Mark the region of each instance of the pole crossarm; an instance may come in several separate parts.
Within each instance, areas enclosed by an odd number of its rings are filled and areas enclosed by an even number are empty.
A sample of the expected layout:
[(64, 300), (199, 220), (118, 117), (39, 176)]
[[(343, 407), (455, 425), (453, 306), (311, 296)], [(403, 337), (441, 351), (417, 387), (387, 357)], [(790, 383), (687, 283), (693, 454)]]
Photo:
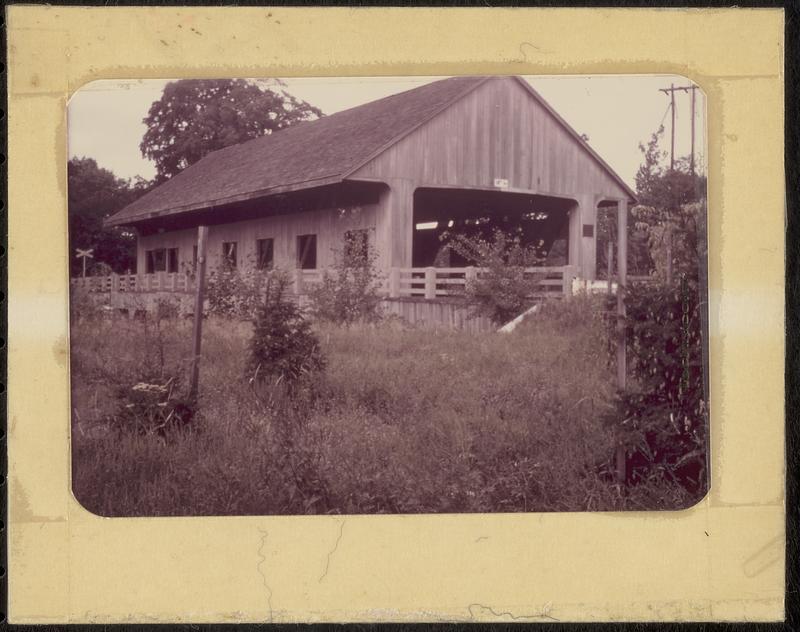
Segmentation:
[(658, 90), (670, 96), (671, 124), (671, 139), (670, 162), (670, 170), (674, 170), (675, 158), (675, 119), (676, 115), (675, 106), (675, 93), (680, 91), (686, 93), (691, 92), (691, 149), (690, 170), (693, 175), (695, 171), (695, 91), (700, 88), (696, 84), (692, 84), (685, 86), (676, 86), (673, 84), (668, 88), (661, 88)]

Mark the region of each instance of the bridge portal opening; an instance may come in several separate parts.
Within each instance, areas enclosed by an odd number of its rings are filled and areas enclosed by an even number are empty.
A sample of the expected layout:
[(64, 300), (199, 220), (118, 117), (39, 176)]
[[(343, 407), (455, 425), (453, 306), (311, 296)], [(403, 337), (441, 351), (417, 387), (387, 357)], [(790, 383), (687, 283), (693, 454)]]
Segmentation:
[(543, 259), (543, 265), (554, 266), (567, 265), (569, 258), (569, 209), (575, 205), (572, 201), (553, 197), (500, 191), (440, 188), (423, 188), (415, 190), (413, 220), (412, 267), (462, 267), (473, 265), (447, 246), (448, 242), (457, 235), (491, 239), (494, 230), (499, 229), (509, 233), (519, 232), (523, 244), (533, 246)]

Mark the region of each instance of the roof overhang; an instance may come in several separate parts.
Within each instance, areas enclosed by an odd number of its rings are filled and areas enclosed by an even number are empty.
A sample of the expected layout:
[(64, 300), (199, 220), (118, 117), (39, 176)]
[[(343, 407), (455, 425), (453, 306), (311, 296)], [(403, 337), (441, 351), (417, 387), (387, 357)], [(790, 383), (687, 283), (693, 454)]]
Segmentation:
[(150, 221), (161, 218), (172, 217), (192, 212), (206, 210), (222, 206), (244, 202), (275, 195), (319, 187), (343, 182), (343, 178), (337, 175), (325, 177), (258, 190), (238, 195), (179, 206), (167, 209), (127, 216), (120, 216), (120, 212), (108, 218), (103, 221), (104, 227), (127, 226), (134, 226), (139, 223)]

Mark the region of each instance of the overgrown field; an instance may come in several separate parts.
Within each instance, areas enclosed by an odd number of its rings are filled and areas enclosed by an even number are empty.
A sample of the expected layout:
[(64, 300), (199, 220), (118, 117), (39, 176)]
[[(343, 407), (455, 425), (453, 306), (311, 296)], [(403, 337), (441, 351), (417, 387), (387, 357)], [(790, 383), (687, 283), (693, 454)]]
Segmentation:
[(137, 384), (175, 376), (169, 387), (185, 393), (191, 333), (191, 321), (174, 318), (148, 322), (86, 318), (73, 323), (71, 336), (73, 481), (74, 496), (90, 511), (106, 516), (561, 511), (676, 508), (688, 504), (684, 490), (661, 483), (621, 490), (607, 474), (616, 447), (613, 432), (601, 418), (612, 408), (614, 366), (609, 366), (606, 331), (589, 299), (577, 299), (548, 307), (510, 334), (489, 333), (481, 335), (409, 327), (395, 321), (347, 327), (315, 326), (328, 367), (314, 378), (314, 387), (292, 402), (268, 396), (251, 385), (245, 368), (251, 323), (209, 319), (204, 328), (199, 406), (193, 419), (181, 431), (144, 433), (137, 430), (136, 408), (121, 396)]

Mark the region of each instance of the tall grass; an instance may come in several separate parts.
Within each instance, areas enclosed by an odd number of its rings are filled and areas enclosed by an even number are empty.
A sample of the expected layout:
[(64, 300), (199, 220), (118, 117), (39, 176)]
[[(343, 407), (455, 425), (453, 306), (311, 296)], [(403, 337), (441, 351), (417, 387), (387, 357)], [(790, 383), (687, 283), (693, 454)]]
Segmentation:
[(189, 349), (190, 323), (172, 318), (157, 330), (140, 322), (91, 319), (75, 323), (72, 330), (73, 492), (89, 511), (108, 516), (428, 512), (568, 511), (637, 508), (654, 509), (682, 502), (667, 490), (647, 489), (625, 494), (602, 474), (614, 450), (614, 435), (600, 420), (613, 398), (613, 368), (607, 366), (607, 342), (589, 299), (578, 299), (545, 309), (509, 334), (474, 334), (407, 327), (396, 322), (342, 328), (321, 325), (316, 328), (329, 366), (318, 378), (312, 395), (302, 401), (266, 405), (247, 382), (246, 347), (253, 328), (249, 323), (210, 320), (205, 324), (199, 406), (194, 429), (163, 436), (137, 433), (114, 424), (117, 390), (156, 370), (166, 374), (185, 372)]

